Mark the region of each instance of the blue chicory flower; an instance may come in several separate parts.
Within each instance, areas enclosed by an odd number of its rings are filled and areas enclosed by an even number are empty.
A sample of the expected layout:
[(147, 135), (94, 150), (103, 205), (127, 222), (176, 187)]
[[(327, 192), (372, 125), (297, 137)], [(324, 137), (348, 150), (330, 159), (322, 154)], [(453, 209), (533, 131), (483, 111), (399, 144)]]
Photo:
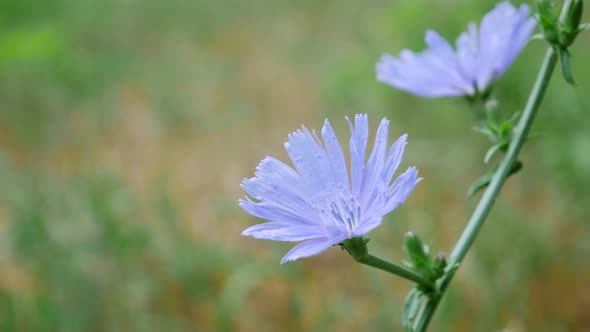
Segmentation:
[(375, 67), (378, 80), (404, 91), (420, 96), (429, 97), (458, 96), (471, 96), (485, 92), (493, 81), (503, 74), (513, 62), (528, 41), (536, 26), (536, 20), (530, 16), (530, 7), (523, 4), (517, 9), (509, 1), (500, 3), (483, 17), (479, 30), (474, 22), (469, 23), (468, 31), (461, 34), (456, 42), (456, 51), (437, 32), (430, 30), (426, 32), (425, 39), (428, 49), (417, 55), (409, 50), (403, 50), (398, 58), (385, 53)]
[(408, 135), (402, 135), (387, 151), (389, 122), (386, 118), (381, 121), (369, 160), (365, 162), (368, 134), (367, 114), (355, 116), (354, 124), (347, 118), (351, 129), (350, 148), (350, 177), (348, 172), (343, 151), (329, 121), (325, 120), (320, 139), (314, 131), (310, 131), (304, 127), (289, 135), (285, 148), (296, 169), (272, 157), (264, 158), (257, 167), (255, 177), (243, 181), (242, 188), (250, 195), (239, 201), (239, 205), (251, 215), (270, 221), (249, 227), (241, 235), (278, 241), (304, 241), (293, 248), (283, 257), (281, 263), (315, 255), (330, 247), (350, 238), (363, 236), (380, 224), (384, 216), (403, 203), (420, 179), (415, 167), (411, 167), (393, 181), (393, 176), (401, 161)]

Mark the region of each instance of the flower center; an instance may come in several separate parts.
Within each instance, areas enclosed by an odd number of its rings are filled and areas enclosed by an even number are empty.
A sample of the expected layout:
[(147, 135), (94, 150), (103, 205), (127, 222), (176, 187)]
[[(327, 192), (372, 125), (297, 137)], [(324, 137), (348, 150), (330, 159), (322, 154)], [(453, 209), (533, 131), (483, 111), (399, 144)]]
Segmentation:
[(361, 210), (359, 203), (348, 191), (340, 188), (332, 188), (315, 195), (310, 201), (311, 205), (319, 214), (327, 228), (336, 230), (339, 232), (345, 231), (350, 238), (355, 228), (360, 224)]

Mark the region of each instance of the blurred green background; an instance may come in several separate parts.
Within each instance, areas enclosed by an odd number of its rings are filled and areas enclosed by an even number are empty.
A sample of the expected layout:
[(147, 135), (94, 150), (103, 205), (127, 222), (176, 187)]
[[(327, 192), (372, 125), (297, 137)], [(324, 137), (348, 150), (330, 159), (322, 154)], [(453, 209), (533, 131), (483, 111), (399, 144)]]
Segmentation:
[[(253, 175), (256, 164), (267, 154), (286, 159), (282, 146), (287, 134), (302, 124), (317, 129), (328, 116), (343, 142), (349, 134), (344, 116), (367, 112), (373, 130), (383, 115), (391, 119), (392, 138), (407, 132), (410, 139), (403, 166), (416, 165), (424, 179), (404, 206), (389, 215), (382, 226), (371, 234), (373, 253), (399, 262), (404, 256), (400, 248), (404, 233), (414, 229), (437, 251), (450, 251), (477, 199), (465, 199), (467, 186), (491, 166), (481, 163), (489, 142), (471, 130), (473, 117), (462, 99), (420, 99), (376, 82), (373, 66), (383, 51), (398, 54), (402, 48), (424, 49), (423, 32), (431, 27), (451, 40), (493, 6), (494, 1), (414, 0), (397, 1), (143, 0), (2, 0), (0, 8), (0, 331), (400, 331), (401, 307), (410, 283), (361, 266), (335, 247), (316, 257), (280, 266), (279, 259), (293, 245), (242, 238), (239, 232), (257, 222), (237, 207), (236, 200), (244, 195), (239, 186), (242, 179)], [(590, 123), (587, 118), (590, 108), (590, 37), (583, 34), (571, 51), (577, 87), (567, 86), (557, 70), (523, 154), (524, 170), (508, 182), (493, 212), (457, 276), (432, 324), (432, 331), (590, 331)], [(506, 115), (523, 107), (546, 46), (540, 41), (531, 42), (494, 90)]]

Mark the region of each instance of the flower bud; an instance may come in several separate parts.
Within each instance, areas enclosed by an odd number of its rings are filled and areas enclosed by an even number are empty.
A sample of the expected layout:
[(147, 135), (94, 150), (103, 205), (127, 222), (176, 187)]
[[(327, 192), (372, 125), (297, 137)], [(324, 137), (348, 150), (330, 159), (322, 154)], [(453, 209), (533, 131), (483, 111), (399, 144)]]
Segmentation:
[(558, 15), (556, 9), (553, 4), (550, 0), (540, 0), (536, 2), (539, 15), (538, 18), (541, 25), (543, 29), (543, 33), (545, 38), (549, 43), (554, 44), (558, 44), (559, 42)]
[(579, 27), (582, 15), (583, 9), (583, 0), (574, 0), (565, 16), (559, 36), (559, 42), (562, 47), (567, 47), (571, 45), (579, 32)]
[(445, 269), (447, 265), (447, 261), (445, 255), (442, 253), (440, 253), (435, 257), (433, 266), (434, 278), (435, 280), (441, 277), (444, 273)]
[(408, 232), (405, 237), (405, 244), (406, 250), (411, 259), (415, 266), (419, 266), (423, 264), (428, 258), (428, 253), (427, 253), (423, 244), (419, 237), (413, 232)]

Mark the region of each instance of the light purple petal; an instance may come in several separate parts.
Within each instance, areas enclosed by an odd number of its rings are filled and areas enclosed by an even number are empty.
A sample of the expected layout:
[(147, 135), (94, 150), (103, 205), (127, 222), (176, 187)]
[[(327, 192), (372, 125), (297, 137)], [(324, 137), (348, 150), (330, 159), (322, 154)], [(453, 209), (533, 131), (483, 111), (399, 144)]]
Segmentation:
[(536, 25), (535, 20), (530, 17), (530, 8), (524, 4), (517, 10), (510, 2), (506, 1), (496, 5), (496, 7), (485, 15), (480, 26), (480, 51), (479, 68), (476, 77), (478, 88), (481, 90), (485, 89), (491, 82), (505, 72), (509, 66), (520, 52), (530, 37)]
[(375, 217), (370, 219), (363, 223), (361, 226), (357, 228), (353, 234), (353, 235), (358, 237), (363, 236), (367, 234), (375, 228), (381, 225), (382, 220), (382, 216), (377, 216)]
[(385, 184), (388, 185), (391, 183), (393, 175), (399, 166), (401, 162), (406, 144), (407, 144), (407, 134), (404, 134), (392, 145), (388, 153), (385, 163), (385, 168), (382, 179)]
[(265, 239), (279, 241), (301, 241), (325, 237), (326, 235), (325, 227), (321, 226), (301, 226), (283, 222), (268, 222), (252, 226), (242, 232), (242, 236), (251, 236), (257, 239)]
[(473, 22), (468, 25), (468, 30), (460, 35), (456, 42), (456, 51), (437, 32), (427, 30), (425, 40), (428, 48), (419, 54), (404, 49), (398, 58), (385, 53), (376, 65), (377, 80), (402, 90), (422, 97), (435, 97), (473, 95), (477, 92), (485, 91), (493, 81), (503, 74), (516, 58), (530, 37), (536, 25), (535, 19), (530, 16), (530, 8), (524, 4), (517, 10), (510, 2), (506, 1), (499, 4), (483, 17), (479, 30)]
[(399, 176), (390, 187), (388, 194), (387, 202), (384, 210), (388, 213), (403, 203), (416, 186), (422, 179), (417, 177), (418, 170), (414, 167), (410, 167), (408, 170)]
[(295, 224), (314, 225), (322, 225), (319, 216), (311, 218), (307, 215), (312, 215), (316, 213), (312, 209), (304, 215), (298, 215), (290, 207), (283, 207), (271, 201), (263, 201), (259, 203), (256, 203), (246, 198), (239, 200), (239, 206), (247, 212), (256, 217), (270, 221), (283, 222), (287, 222)]
[(469, 74), (469, 80), (473, 81), (474, 74), (477, 70), (479, 63), (479, 55), (480, 43), (477, 25), (473, 22), (469, 23), (467, 32), (463, 32), (458, 38), (456, 42), (458, 60), (461, 64), (464, 73)]
[(510, 39), (507, 50), (497, 66), (497, 72), (501, 74), (505, 72), (522, 50), (526, 44), (536, 28), (537, 22), (534, 18), (530, 17), (530, 8), (526, 5), (521, 5), (518, 12), (518, 19), (514, 26)]
[(429, 30), (426, 34), (425, 40), (429, 49), (428, 51), (423, 53), (432, 67), (446, 76), (456, 88), (465, 91), (471, 88), (470, 76), (464, 74), (462, 68), (454, 51), (447, 41), (443, 38), (435, 31)]
[(299, 244), (294, 247), (282, 258), (281, 263), (282, 264), (286, 262), (296, 260), (300, 258), (309, 257), (317, 254), (327, 249), (332, 246), (338, 244), (346, 238), (340, 239), (324, 239), (310, 240)]
[(381, 122), (376, 134), (374, 146), (365, 170), (364, 179), (360, 196), (360, 202), (361, 206), (367, 206), (374, 198), (380, 188), (377, 184), (382, 178), (381, 174), (384, 167), (384, 163), (388, 140), (388, 130), (389, 122), (384, 118)]
[(462, 96), (467, 92), (457, 86), (467, 86), (464, 82), (458, 83), (449, 76), (444, 73), (439, 67), (433, 67), (432, 63), (423, 56), (415, 56), (410, 51), (404, 50), (400, 55), (400, 59), (394, 57), (388, 54), (384, 54), (376, 65), (377, 79), (382, 82), (402, 90), (419, 96), (428, 97), (455, 96)]
[(349, 123), (351, 133), (350, 144), (351, 174), (351, 188), (353, 196), (358, 197), (362, 185), (365, 161), (366, 148), (368, 137), (368, 120), (366, 114), (355, 115), (355, 122), (354, 126), (349, 118), (347, 116), (346, 119)]
[(261, 201), (272, 201), (281, 206), (286, 210), (290, 210), (295, 214), (303, 215), (310, 220), (316, 217), (310, 213), (309, 205), (306, 200), (310, 194), (304, 185), (302, 179), (292, 168), (278, 160), (271, 157), (267, 157), (260, 162), (256, 169), (256, 177), (249, 179), (245, 179), (242, 184), (242, 188), (250, 195), (254, 198)]
[(318, 191), (327, 187), (331, 181), (330, 166), (325, 152), (307, 129), (303, 128), (303, 130), (299, 130), (289, 135), (289, 140), (285, 145), (287, 152), (296, 168), (301, 175), (306, 186), (314, 191)]
[(479, 89), (483, 89), (488, 86), (494, 75), (498, 55), (502, 55), (506, 50), (506, 41), (509, 37), (512, 30), (512, 25), (511, 18), (514, 14), (515, 10), (513, 6), (507, 2), (503, 2), (496, 5), (494, 9), (485, 14), (481, 22), (479, 32), (480, 48), (478, 65), (478, 69), (476, 73), (476, 81)]
[(349, 177), (348, 178), (347, 168), (344, 156), (343, 151), (337, 137), (334, 132), (327, 119), (326, 119), (321, 133), (323, 138), (329, 160), (334, 181), (343, 188), (350, 190)]

